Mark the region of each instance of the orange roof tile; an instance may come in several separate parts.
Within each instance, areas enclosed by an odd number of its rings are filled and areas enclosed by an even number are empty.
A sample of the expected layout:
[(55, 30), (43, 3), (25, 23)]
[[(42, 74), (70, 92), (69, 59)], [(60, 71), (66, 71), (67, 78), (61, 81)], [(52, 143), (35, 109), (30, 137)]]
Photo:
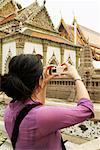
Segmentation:
[(45, 39), (56, 42), (61, 43), (67, 44), (71, 44), (69, 41), (69, 43), (64, 39), (63, 38), (52, 35), (50, 35), (42, 33), (36, 32), (34, 31), (32, 34), (33, 37), (42, 38), (40, 39)]
[(13, 20), (15, 18), (16, 14), (12, 14), (8, 16), (7, 17), (0, 21), (0, 25), (1, 25), (8, 22), (9, 21)]

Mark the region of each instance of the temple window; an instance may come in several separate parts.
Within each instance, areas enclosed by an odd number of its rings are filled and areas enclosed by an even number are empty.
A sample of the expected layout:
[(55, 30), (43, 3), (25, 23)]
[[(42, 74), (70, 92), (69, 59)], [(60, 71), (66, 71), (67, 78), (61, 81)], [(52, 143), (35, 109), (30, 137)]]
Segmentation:
[(62, 81), (60, 81), (60, 85), (62, 85)]
[(92, 86), (94, 86), (94, 82), (92, 82)]
[(67, 82), (66, 80), (66, 84), (67, 86)]
[(57, 81), (57, 85), (59, 85), (59, 81)]
[(63, 82), (63, 86), (65, 84), (64, 80)]
[(98, 82), (96, 82), (96, 86), (98, 86)]

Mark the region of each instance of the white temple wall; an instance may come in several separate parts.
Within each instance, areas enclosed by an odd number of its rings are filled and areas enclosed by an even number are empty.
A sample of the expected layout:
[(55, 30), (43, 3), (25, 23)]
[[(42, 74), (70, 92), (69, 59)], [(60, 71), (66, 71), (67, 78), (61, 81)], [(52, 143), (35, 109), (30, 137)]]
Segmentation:
[(60, 65), (61, 61), (60, 50), (60, 48), (56, 47), (48, 46), (47, 51), (47, 55), (46, 64), (48, 64), (49, 60), (52, 58), (53, 54), (54, 53), (57, 60)]
[(9, 43), (3, 44), (2, 49), (2, 74), (6, 73), (4, 72), (5, 68), (6, 60), (7, 62), (8, 57), (12, 57), (11, 58), (16, 55), (16, 42), (14, 41)]
[(69, 50), (65, 49), (64, 50), (64, 62), (67, 62), (68, 60), (69, 55), (71, 59), (74, 66), (76, 67), (76, 51), (71, 50), (67, 49)]
[(36, 53), (37, 54), (41, 54), (43, 57), (43, 48), (42, 44), (38, 44), (29, 42), (26, 42), (24, 48), (24, 54), (33, 54), (34, 49)]

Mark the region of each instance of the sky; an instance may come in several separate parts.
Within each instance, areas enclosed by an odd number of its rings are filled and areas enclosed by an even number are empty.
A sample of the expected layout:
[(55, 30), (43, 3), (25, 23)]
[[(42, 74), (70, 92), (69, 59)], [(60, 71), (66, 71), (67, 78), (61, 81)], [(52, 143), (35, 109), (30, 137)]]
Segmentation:
[[(76, 16), (77, 21), (79, 24), (91, 29), (95, 31), (100, 33), (100, 0), (46, 0), (46, 7), (55, 27), (57, 27), (59, 24), (61, 17), (65, 20), (66, 24), (72, 24), (74, 16)], [(36, 1), (34, 0), (15, 0), (19, 3), (24, 7), (28, 6), (29, 5), (34, 2)], [(37, 2), (41, 5), (43, 5), (44, 0), (37, 0)]]

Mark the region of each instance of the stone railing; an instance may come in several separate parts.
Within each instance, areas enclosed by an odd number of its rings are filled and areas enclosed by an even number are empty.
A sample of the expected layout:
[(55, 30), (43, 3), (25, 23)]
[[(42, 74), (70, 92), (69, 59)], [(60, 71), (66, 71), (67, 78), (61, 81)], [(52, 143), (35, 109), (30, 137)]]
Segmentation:
[[(67, 101), (75, 102), (76, 100), (76, 93), (74, 80), (73, 80), (69, 78), (56, 78), (52, 79), (48, 84), (47, 89), (47, 97), (54, 98), (63, 99), (67, 99)], [(84, 83), (90, 95), (92, 101), (96, 103), (100, 103), (100, 98), (99, 100), (100, 94), (100, 82), (99, 78), (96, 82), (96, 78), (95, 80), (93, 79), (92, 81), (92, 78), (90, 82), (90, 80), (84, 81)]]

